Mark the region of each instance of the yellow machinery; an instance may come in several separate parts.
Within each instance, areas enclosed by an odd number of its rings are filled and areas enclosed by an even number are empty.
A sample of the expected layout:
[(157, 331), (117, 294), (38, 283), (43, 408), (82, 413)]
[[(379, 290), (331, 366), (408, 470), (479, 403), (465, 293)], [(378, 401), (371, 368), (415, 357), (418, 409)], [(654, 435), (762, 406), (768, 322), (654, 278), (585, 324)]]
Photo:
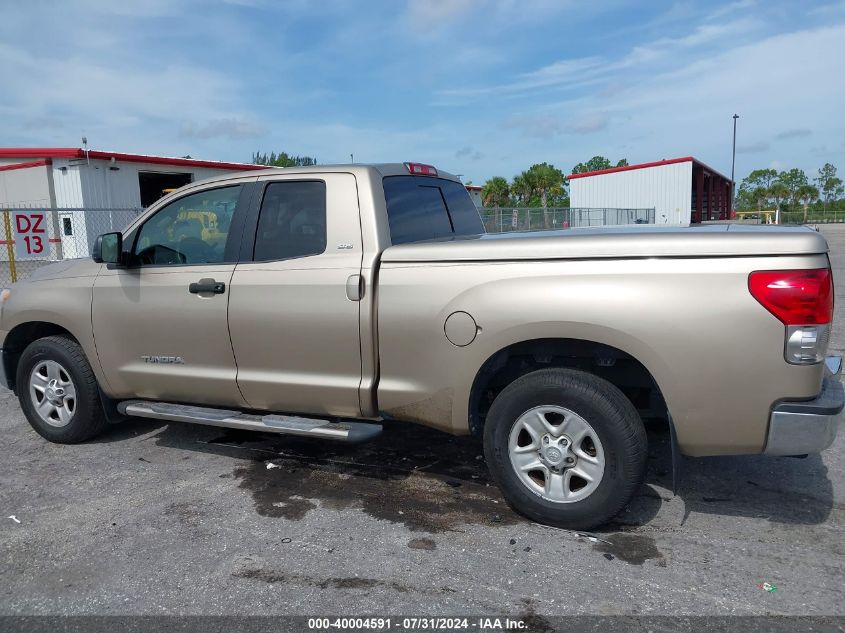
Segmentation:
[[(180, 221), (174, 225), (172, 238), (177, 239), (184, 237), (197, 237), (209, 244), (219, 243), (226, 239), (227, 233), (220, 230), (218, 215), (216, 211), (187, 209), (181, 209), (176, 217)], [(163, 189), (162, 193), (166, 195), (176, 190), (175, 188)], [(201, 227), (200, 234), (196, 235), (197, 222)]]
[(776, 223), (776, 217), (777, 213), (776, 210), (763, 210), (761, 211), (738, 211), (735, 213), (737, 220), (757, 220), (762, 224), (772, 224)]

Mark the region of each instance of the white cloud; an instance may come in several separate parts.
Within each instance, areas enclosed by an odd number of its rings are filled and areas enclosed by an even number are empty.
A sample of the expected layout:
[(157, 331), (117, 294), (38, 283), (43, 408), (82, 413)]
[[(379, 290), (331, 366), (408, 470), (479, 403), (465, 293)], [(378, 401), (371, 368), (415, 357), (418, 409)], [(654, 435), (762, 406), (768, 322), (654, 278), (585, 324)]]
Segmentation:
[[(0, 103), (0, 134), (8, 144), (76, 144), (84, 129), (93, 146), (243, 161), (257, 149), (315, 155), (321, 161), (346, 161), (352, 152), (361, 161), (414, 160), (433, 163), (479, 181), (494, 173), (516, 173), (529, 164), (544, 161), (567, 167), (598, 153), (635, 162), (693, 154), (723, 170), (730, 168), (731, 114), (739, 112), (738, 146), (761, 150), (737, 156), (738, 173), (777, 160), (814, 172), (820, 160), (840, 160), (845, 123), (837, 111), (845, 86), (838, 60), (845, 58), (844, 3), (833, 3), (813, 17), (782, 0), (756, 4), (751, 0), (705, 4), (684, 0), (663, 11), (655, 5), (633, 7), (618, 0), (588, 4), (566, 0), (349, 3), (342, 0), (230, 0), (210, 6), (196, 0), (108, 3), (104, 0), (69, 0), (46, 11), (36, 3), (0, 3), (0, 69), (4, 93)], [(828, 140), (825, 156), (814, 155), (808, 145)]]
[(769, 151), (770, 147), (769, 143), (765, 141), (758, 141), (753, 143), (742, 145), (737, 146), (736, 150), (738, 154), (755, 153), (761, 153)]
[(610, 117), (606, 112), (596, 111), (585, 112), (578, 116), (568, 128), (572, 131), (581, 134), (587, 134), (597, 132), (606, 128), (610, 121)]
[(202, 124), (192, 121), (184, 121), (179, 134), (184, 138), (198, 138), (202, 139), (219, 138), (227, 138), (233, 140), (251, 138), (256, 138), (266, 135), (267, 129), (248, 119), (236, 117), (215, 119)]
[(412, 29), (423, 32), (442, 28), (451, 25), (452, 21), (463, 17), (477, 5), (477, 0), (408, 0), (408, 12), (407, 17)]
[(455, 159), (463, 159), (477, 161), (484, 157), (479, 151), (474, 149), (470, 146), (465, 146), (457, 151), (455, 154)]
[(563, 132), (564, 127), (561, 121), (556, 117), (552, 115), (539, 113), (541, 114), (521, 114), (512, 116), (505, 120), (502, 124), (504, 128), (517, 129), (522, 131), (524, 135), (531, 138), (546, 139), (557, 136)]
[(841, 17), (841, 15), (845, 14), (845, 0), (840, 0), (840, 1), (822, 5), (810, 9), (808, 13), (811, 15), (830, 18), (831, 17)]
[(633, 47), (626, 55), (614, 60), (596, 56), (591, 56), (559, 60), (518, 76), (512, 81), (494, 85), (456, 89), (441, 90), (438, 94), (443, 97), (461, 100), (470, 100), (496, 95), (526, 94), (544, 88), (560, 87), (572, 89), (598, 83), (610, 77), (624, 78), (623, 71), (627, 73), (636, 68), (653, 67), (659, 63), (676, 63), (689, 50), (730, 40), (759, 28), (760, 24), (752, 18), (742, 18), (732, 22), (700, 25), (686, 35), (675, 38), (662, 38), (648, 44)]
[(522, 93), (559, 85), (563, 85), (581, 78), (586, 74), (596, 71), (600, 71), (604, 61), (599, 57), (588, 57), (558, 61), (535, 70), (521, 75), (512, 82), (482, 87), (440, 90), (438, 94), (445, 97), (483, 97), (491, 95), (517, 93)]
[(792, 129), (786, 130), (775, 135), (775, 139), (782, 140), (797, 138), (802, 138), (807, 137), (812, 135), (811, 129), (801, 128)]

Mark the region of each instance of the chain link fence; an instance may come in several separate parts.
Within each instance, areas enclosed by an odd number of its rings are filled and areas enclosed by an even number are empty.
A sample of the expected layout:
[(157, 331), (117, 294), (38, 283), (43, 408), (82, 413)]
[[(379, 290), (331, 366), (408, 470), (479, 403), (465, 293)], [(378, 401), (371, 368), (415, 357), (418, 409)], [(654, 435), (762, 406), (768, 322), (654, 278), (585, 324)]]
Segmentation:
[(592, 208), (508, 208), (490, 209), (486, 208), (479, 211), (487, 232), (492, 233), (515, 231), (535, 231), (553, 229), (628, 225), (635, 224), (655, 224), (655, 209)]
[(40, 267), (57, 261), (89, 257), (96, 237), (103, 233), (123, 230), (143, 210), (125, 208), (99, 209), (60, 208), (54, 209), (19, 208), (0, 209), (0, 236), (0, 287), (6, 287), (29, 276)]
[[(111, 209), (69, 208), (48, 209), (28, 208), (8, 208), (0, 211), (0, 287), (4, 288), (20, 280), (25, 279), (42, 266), (62, 260), (90, 257), (94, 241), (99, 234), (115, 231), (121, 231), (143, 211), (139, 208), (115, 208)], [(633, 224), (654, 224), (656, 211), (649, 209), (506, 208), (479, 210), (487, 232), (523, 231), (598, 226), (609, 226)]]
[(792, 209), (781, 209), (779, 215), (776, 209), (767, 209), (759, 211), (740, 210), (736, 214), (736, 218), (730, 222), (760, 224), (770, 224), (775, 222), (779, 219), (780, 224), (812, 224), (845, 223), (845, 209), (824, 209), (812, 205), (807, 211)]

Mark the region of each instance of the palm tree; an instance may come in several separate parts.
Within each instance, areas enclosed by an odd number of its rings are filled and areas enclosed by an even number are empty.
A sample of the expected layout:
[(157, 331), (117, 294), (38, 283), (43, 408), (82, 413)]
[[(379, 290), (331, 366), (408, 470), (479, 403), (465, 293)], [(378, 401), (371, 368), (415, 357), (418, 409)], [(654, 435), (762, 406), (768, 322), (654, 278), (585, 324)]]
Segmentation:
[(500, 176), (496, 176), (489, 179), (484, 185), (481, 192), (483, 205), (487, 208), (491, 206), (498, 210), (502, 206), (507, 206), (510, 202), (510, 188), (506, 179)]
[(775, 181), (768, 189), (768, 196), (774, 199), (777, 210), (780, 208), (782, 202), (790, 197), (790, 191), (786, 185), (779, 181)]
[(564, 176), (561, 170), (555, 168), (554, 166), (544, 162), (530, 167), (527, 173), (531, 174), (531, 181), (535, 190), (540, 194), (541, 204), (543, 208), (545, 228), (547, 229), (551, 228), (550, 217), (548, 211), (548, 197), (550, 193), (557, 195), (562, 191)]
[(764, 205), (767, 201), (769, 197), (769, 192), (768, 188), (764, 187), (757, 187), (750, 191), (751, 198), (756, 202), (758, 208), (758, 212), (761, 213)]
[(812, 185), (806, 184), (799, 187), (796, 191), (796, 198), (802, 202), (804, 211), (803, 222), (806, 223), (808, 214), (808, 207), (811, 202), (819, 198), (819, 192), (818, 188)]
[(516, 196), (519, 202), (527, 208), (530, 204), (530, 200), (535, 190), (533, 179), (533, 174), (527, 171), (524, 171), (513, 178), (510, 189), (512, 193)]

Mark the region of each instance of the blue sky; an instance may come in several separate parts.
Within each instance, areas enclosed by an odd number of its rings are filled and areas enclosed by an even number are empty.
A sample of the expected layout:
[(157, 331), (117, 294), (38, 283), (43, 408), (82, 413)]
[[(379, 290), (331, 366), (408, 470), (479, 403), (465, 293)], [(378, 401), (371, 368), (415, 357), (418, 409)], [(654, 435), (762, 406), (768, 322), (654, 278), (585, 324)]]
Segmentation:
[(535, 162), (549, 161), (565, 171), (596, 154), (637, 163), (691, 154), (729, 175), (731, 155), (731, 114), (739, 112), (737, 180), (754, 167), (802, 168), (812, 175), (828, 160), (845, 172), (845, 1), (799, 2), (773, 0), (695, 1), (445, 0), (386, 1), (160, 0), (121, 2), (71, 1), (57, 2), (3, 2), (0, 11), (0, 146), (78, 146), (84, 133), (91, 148), (248, 162), (254, 149), (312, 155), (322, 163), (347, 162), (353, 152), (356, 162), (427, 161), (478, 183), (495, 174), (510, 177)]

